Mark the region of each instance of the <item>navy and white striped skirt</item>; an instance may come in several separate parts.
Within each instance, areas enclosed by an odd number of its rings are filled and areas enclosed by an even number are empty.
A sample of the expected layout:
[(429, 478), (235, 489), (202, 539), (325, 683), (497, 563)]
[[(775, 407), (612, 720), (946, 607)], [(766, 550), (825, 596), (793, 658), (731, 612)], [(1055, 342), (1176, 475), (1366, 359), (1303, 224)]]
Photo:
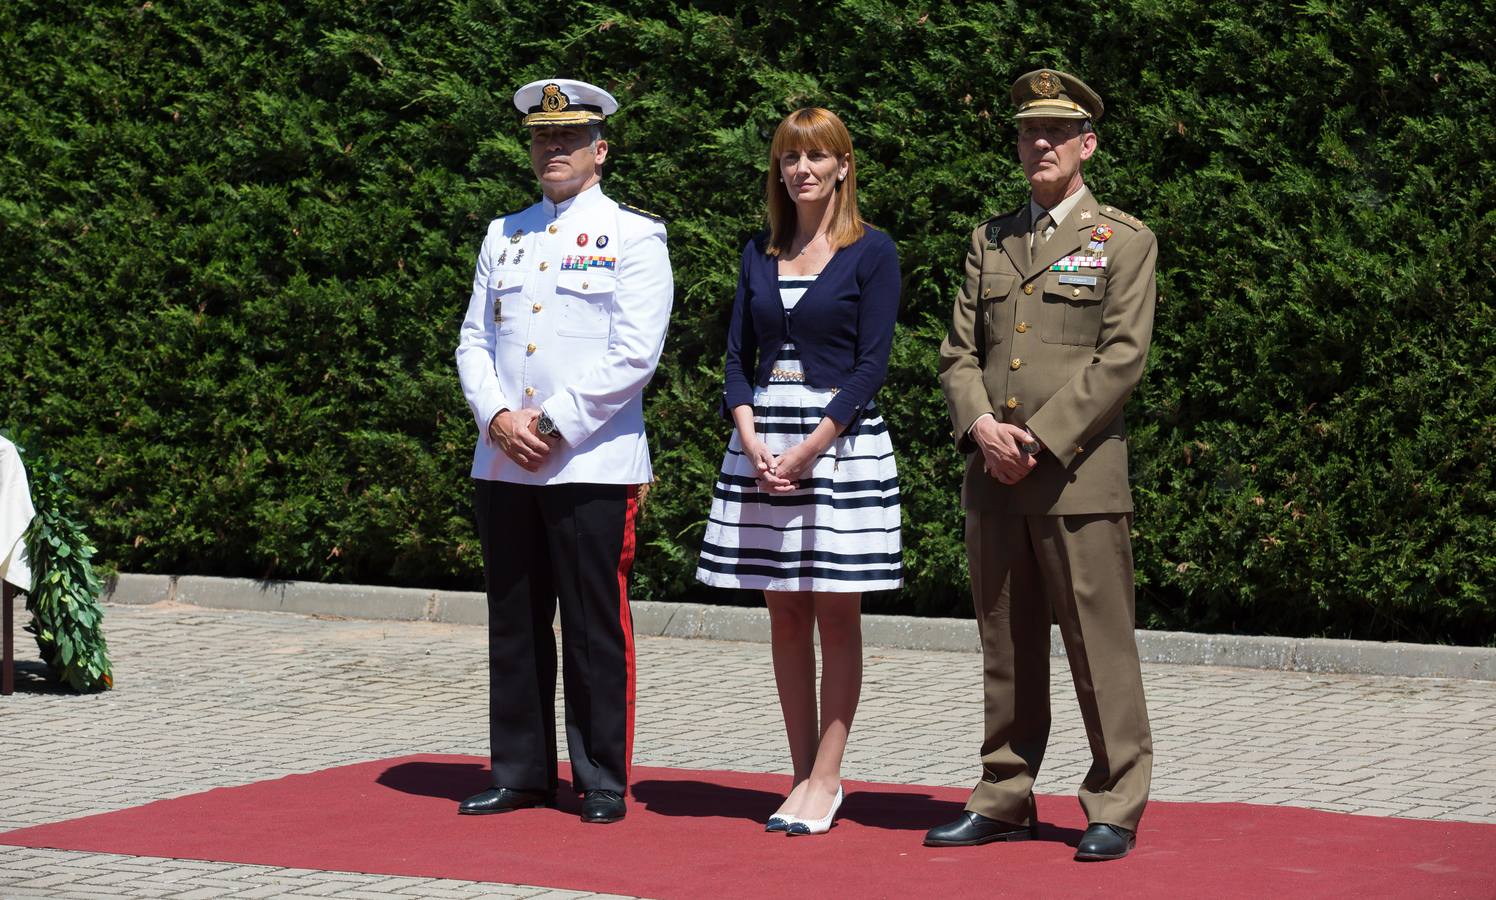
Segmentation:
[[(815, 462), (811, 472), (792, 493), (773, 495), (761, 491), (734, 429), (717, 481), (696, 574), (698, 580), (710, 586), (780, 591), (859, 592), (899, 588), (902, 583), (899, 486), (892, 446), (886, 424), (870, 402), (861, 420), (849, 426)], [(756, 432), (776, 456), (804, 440), (823, 419), (825, 407), (835, 392), (793, 383), (773, 383), (754, 392)]]

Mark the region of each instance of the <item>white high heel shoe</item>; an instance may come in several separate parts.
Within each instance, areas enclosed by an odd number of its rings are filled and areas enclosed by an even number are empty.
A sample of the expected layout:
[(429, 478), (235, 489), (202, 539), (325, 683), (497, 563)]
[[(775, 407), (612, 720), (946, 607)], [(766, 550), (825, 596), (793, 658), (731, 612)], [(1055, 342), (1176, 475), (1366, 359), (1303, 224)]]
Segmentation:
[(817, 820), (811, 820), (798, 818), (791, 820), (785, 833), (790, 836), (823, 834), (829, 831), (836, 815), (844, 799), (843, 789), (839, 786), (831, 808), (826, 816)]

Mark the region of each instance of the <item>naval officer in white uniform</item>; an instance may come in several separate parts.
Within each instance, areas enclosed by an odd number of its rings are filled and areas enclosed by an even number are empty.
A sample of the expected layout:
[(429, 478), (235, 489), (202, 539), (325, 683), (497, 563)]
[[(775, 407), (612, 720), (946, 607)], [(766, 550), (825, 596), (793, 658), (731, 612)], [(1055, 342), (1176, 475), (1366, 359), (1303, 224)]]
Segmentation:
[(634, 554), (638, 486), (653, 479), (643, 419), (642, 393), (657, 367), (674, 296), (665, 228), (658, 219), (605, 197), (599, 184), (609, 148), (601, 127), (618, 104), (607, 91), (580, 81), (553, 79), (528, 83), (513, 96), (530, 136), (530, 157), (544, 197), (538, 204), (492, 221), (482, 245), (456, 354), (461, 386), (475, 418), (477, 442), (472, 469), (489, 613), (491, 788), (461, 802), (463, 814), (486, 814), (554, 804), (558, 784), (554, 708), (556, 657), (551, 621), (560, 602), (568, 751), (584, 822), (611, 823), (625, 816), (633, 727), (635, 675), (633, 630), (626, 587)]

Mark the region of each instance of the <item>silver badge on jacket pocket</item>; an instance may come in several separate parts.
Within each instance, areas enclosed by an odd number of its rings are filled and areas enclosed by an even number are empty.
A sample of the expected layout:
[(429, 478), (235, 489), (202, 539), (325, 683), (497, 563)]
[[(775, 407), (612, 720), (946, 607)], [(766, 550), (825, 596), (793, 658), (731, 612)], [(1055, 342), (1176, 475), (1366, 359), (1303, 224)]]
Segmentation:
[(1098, 282), (1097, 277), (1084, 275), (1063, 274), (1058, 277), (1059, 284), (1065, 284), (1091, 286), (1096, 286)]

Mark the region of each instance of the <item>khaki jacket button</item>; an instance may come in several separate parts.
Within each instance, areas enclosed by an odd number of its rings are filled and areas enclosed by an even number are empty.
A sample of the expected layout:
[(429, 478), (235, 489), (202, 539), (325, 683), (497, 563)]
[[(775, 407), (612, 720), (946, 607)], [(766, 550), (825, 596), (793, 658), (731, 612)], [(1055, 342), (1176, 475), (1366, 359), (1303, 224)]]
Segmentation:
[(1081, 293), (1079, 288), (1073, 288), (1072, 293), (1072, 297), (1079, 297)]
[(1009, 409), (1016, 409), (1019, 404), (1018, 400), (1014, 397), (1009, 397), (1006, 402), (1006, 407)]
[(1013, 370), (1018, 370), (1021, 366), (1021, 359), (1016, 357), (1011, 360), (1010, 367)]
[(1016, 331), (1019, 333), (1026, 333), (1029, 327), (1026, 322), (1019, 322), (1016, 327)]
[(1024, 286), (1024, 293), (1030, 295), (1034, 292), (1034, 287), (1033, 283), (1029, 283)]

